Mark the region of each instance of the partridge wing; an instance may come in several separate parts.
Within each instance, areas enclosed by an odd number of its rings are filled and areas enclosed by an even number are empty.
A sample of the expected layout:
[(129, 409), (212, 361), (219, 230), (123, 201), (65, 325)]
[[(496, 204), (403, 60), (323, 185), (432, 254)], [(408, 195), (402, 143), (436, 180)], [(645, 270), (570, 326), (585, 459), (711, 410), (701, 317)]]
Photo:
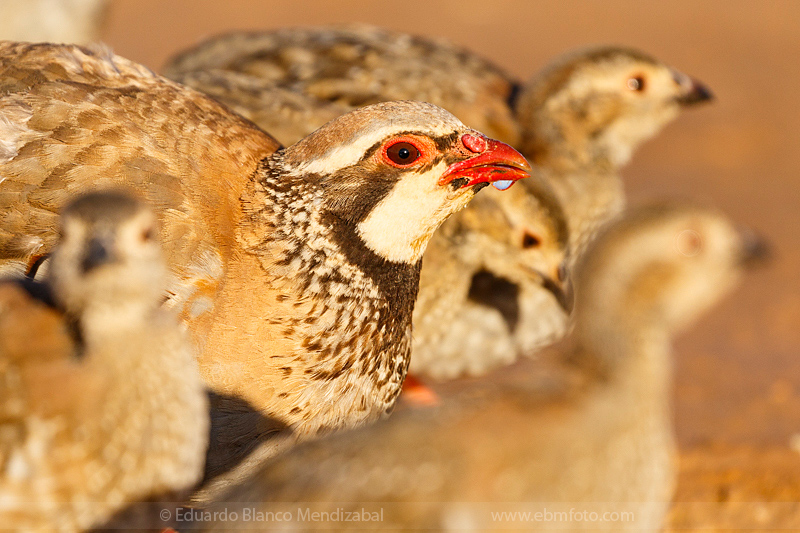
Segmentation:
[(167, 259), (174, 276), (170, 286), (170, 297), (190, 316), (198, 312), (198, 298), (213, 296), (235, 243), (234, 229), (241, 215), (239, 197), (260, 160), (277, 150), (279, 143), (251, 123), (199, 93), (153, 74), (144, 67), (103, 50), (71, 46), (5, 42), (0, 45), (0, 268), (8, 269), (15, 263), (29, 264), (50, 251), (57, 236), (57, 213), (68, 197), (87, 189), (114, 187), (133, 189), (153, 205), (160, 218)]

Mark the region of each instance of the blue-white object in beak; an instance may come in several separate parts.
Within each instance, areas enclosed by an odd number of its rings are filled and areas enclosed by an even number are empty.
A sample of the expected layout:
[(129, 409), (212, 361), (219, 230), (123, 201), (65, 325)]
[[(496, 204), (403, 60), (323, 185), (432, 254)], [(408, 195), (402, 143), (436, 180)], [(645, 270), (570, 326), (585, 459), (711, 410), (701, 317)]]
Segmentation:
[(513, 185), (514, 181), (515, 180), (499, 180), (492, 183), (492, 185), (497, 189), (501, 191), (507, 190), (509, 188)]

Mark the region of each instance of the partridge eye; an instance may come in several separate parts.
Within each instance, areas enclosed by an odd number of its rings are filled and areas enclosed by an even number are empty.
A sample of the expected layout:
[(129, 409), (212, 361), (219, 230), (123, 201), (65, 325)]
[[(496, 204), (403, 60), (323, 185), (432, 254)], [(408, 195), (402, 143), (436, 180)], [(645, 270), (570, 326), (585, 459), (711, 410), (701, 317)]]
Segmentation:
[(412, 144), (408, 142), (399, 142), (389, 146), (386, 150), (386, 155), (390, 161), (397, 165), (408, 165), (417, 160), (420, 156), (419, 150)]
[(523, 235), (522, 242), (522, 248), (527, 249), (539, 246), (541, 241), (537, 236), (533, 234), (526, 231)]
[(628, 89), (639, 92), (644, 91), (645, 87), (645, 80), (643, 76), (636, 76), (628, 79), (626, 83)]

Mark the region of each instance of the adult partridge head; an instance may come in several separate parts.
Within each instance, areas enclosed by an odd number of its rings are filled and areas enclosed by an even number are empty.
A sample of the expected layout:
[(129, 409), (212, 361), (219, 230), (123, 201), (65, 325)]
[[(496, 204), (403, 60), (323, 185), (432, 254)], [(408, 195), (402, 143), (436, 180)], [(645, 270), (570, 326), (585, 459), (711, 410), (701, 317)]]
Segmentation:
[[(364, 107), (332, 121), (299, 142), (265, 160), (252, 195), (246, 193), (242, 240), (246, 250), (258, 258), (278, 294), (277, 299), (305, 312), (282, 331), (290, 336), (302, 335), (301, 345), (306, 354), (290, 351), (270, 358), (271, 364), (285, 369), (285, 382), (276, 392), (297, 403), (289, 419), (317, 427), (328, 418), (339, 421), (346, 418), (367, 419), (392, 406), (410, 357), (411, 315), (416, 298), (422, 254), (435, 229), (450, 215), (465, 206), (478, 190), (492, 183), (504, 189), (527, 174), (529, 166), (518, 152), (469, 128), (440, 108), (420, 102), (393, 102)], [(322, 404), (314, 397), (345, 394), (349, 401)], [(246, 372), (255, 380), (262, 380), (252, 365)], [(226, 355), (220, 354), (215, 363), (225, 364)], [(354, 411), (351, 403), (365, 406)]]
[(526, 176), (531, 169), (523, 157), (507, 145), (487, 138), (480, 133), (468, 128), (448, 112), (430, 104), (409, 101), (383, 103), (359, 109), (329, 123), (283, 152), (276, 162), (283, 172), (314, 182), (324, 193), (324, 209), (337, 223), (346, 223), (367, 248), (388, 261), (414, 263), (419, 260), (432, 233), (448, 216), (464, 207), (478, 190), (491, 183), (500, 188), (506, 189), (515, 181)]

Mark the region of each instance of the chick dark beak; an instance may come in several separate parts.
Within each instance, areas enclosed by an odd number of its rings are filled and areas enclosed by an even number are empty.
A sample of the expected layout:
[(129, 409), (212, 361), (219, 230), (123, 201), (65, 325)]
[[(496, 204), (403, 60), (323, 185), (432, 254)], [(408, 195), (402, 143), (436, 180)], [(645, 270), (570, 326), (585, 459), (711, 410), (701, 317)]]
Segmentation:
[(573, 297), (572, 292), (569, 288), (567, 283), (561, 273), (561, 269), (552, 276), (548, 276), (537, 270), (534, 271), (540, 276), (542, 287), (553, 295), (560, 307), (569, 315), (573, 308)]
[(692, 105), (712, 100), (715, 97), (708, 87), (695, 79), (685, 75), (676, 73), (675, 76), (676, 81), (680, 84), (683, 90), (682, 94), (676, 100), (682, 105)]
[(449, 166), (438, 181), (440, 185), (450, 184), (457, 180), (465, 181), (459, 188), (469, 187), (484, 183), (494, 183), (496, 187), (503, 190), (509, 187), (518, 180), (528, 177), (532, 169), (529, 163), (520, 153), (510, 146), (504, 143), (472, 134), (464, 134), (461, 141), (475, 156), (457, 162)]
[(761, 265), (767, 263), (773, 255), (771, 248), (767, 241), (750, 230), (742, 230), (742, 249), (740, 259), (742, 265), (746, 267), (752, 267)]
[(523, 267), (535, 276), (539, 278), (541, 286), (546, 290), (551, 293), (561, 308), (568, 314), (573, 310), (573, 295), (566, 278), (566, 270), (563, 263), (559, 268), (555, 269), (551, 275), (546, 274), (540, 270), (529, 266)]
[(88, 243), (87, 249), (81, 264), (81, 267), (84, 274), (89, 272), (100, 266), (114, 262), (117, 258), (113, 252), (113, 243), (105, 239), (93, 238)]

